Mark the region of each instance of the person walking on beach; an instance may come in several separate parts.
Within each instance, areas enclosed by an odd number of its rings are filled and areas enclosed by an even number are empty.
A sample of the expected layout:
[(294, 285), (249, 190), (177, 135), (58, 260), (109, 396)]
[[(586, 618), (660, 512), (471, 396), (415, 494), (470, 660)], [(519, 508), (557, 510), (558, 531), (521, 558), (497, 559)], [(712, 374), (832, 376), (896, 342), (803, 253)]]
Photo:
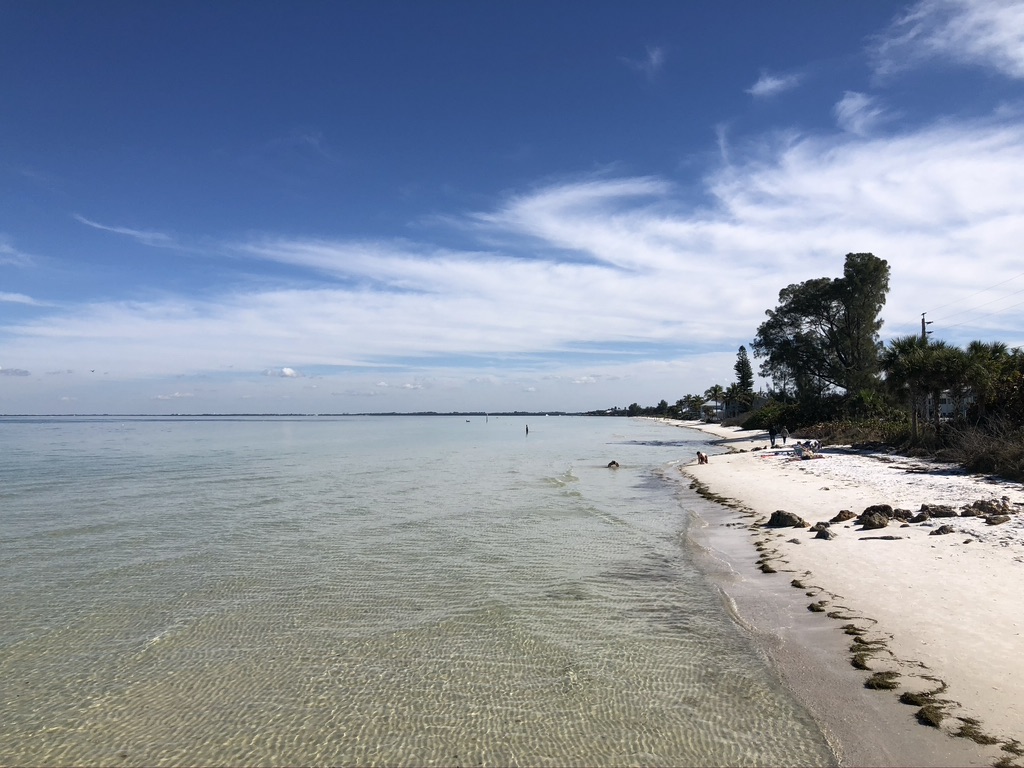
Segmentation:
[(784, 425), (781, 429), (780, 434), (782, 439), (783, 445), (786, 445), (787, 440), (789, 436), (788, 428)]
[(776, 428), (774, 424), (769, 426), (768, 431), (771, 447), (774, 448), (776, 447), (776, 439), (777, 433)]

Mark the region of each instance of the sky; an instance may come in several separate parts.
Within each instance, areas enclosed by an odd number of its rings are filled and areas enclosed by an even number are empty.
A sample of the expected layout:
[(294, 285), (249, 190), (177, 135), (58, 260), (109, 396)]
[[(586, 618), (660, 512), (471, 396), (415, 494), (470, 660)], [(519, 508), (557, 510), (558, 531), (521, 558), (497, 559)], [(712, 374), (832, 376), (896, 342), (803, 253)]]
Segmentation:
[(974, 339), (1024, 346), (1024, 0), (936, 0), (893, 2), (606, 0), (353, 0), (349, 2), (0, 0), (0, 414), (341, 413), (440, 411), (579, 411), (654, 404), (734, 382), (738, 348), (750, 345), (781, 289), (806, 280), (841, 276), (846, 253), (872, 252), (891, 266), (882, 340), (920, 331), (923, 312), (933, 337), (962, 347)]

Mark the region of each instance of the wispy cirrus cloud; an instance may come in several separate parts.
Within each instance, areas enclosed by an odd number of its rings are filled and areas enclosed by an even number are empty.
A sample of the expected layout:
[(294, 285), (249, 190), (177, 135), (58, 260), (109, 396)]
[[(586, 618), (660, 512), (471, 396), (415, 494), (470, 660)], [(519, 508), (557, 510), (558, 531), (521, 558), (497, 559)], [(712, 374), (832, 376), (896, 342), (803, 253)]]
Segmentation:
[(175, 392), (170, 394), (162, 394), (154, 396), (152, 399), (160, 401), (169, 401), (183, 399), (190, 399), (194, 397), (194, 394), (189, 392)]
[(756, 98), (770, 98), (798, 87), (802, 80), (802, 76), (798, 74), (778, 75), (762, 72), (759, 78), (746, 92)]
[(664, 67), (667, 55), (665, 49), (659, 46), (648, 46), (644, 56), (639, 58), (621, 57), (619, 59), (632, 69), (643, 74), (648, 78), (652, 78)]
[(843, 130), (861, 136), (865, 136), (885, 118), (885, 112), (873, 97), (859, 92), (847, 91), (842, 98), (835, 106), (833, 110), (838, 126)]
[(47, 305), (28, 296), (22, 294), (5, 292), (0, 292), (0, 302), (42, 307)]
[(1014, 79), (1024, 78), (1024, 5), (1016, 0), (922, 0), (892, 22), (890, 26), (873, 40), (871, 48), (876, 72), (881, 75), (890, 75), (935, 60), (944, 60), (960, 64), (985, 66)]
[(4, 237), (0, 235), (0, 266), (6, 266), (25, 267), (31, 265), (34, 260), (30, 255), (21, 251), (16, 248)]
[(168, 234), (152, 230), (142, 230), (124, 227), (106, 225), (96, 222), (78, 214), (73, 214), (74, 219), (85, 225), (95, 229), (129, 237), (144, 245), (163, 248), (172, 248), (177, 247), (176, 241)]

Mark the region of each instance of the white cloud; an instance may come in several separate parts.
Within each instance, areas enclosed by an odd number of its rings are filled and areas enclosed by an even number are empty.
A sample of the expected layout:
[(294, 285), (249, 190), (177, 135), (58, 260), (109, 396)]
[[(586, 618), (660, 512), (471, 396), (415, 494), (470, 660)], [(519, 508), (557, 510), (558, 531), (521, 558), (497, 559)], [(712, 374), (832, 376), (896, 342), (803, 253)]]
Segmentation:
[(621, 56), (621, 60), (631, 68), (644, 74), (649, 78), (653, 78), (664, 66), (666, 58), (666, 52), (662, 47), (656, 46), (648, 46), (644, 57), (637, 59), (633, 59)]
[(299, 373), (292, 368), (288, 367), (269, 369), (264, 371), (264, 375), (271, 377), (288, 378), (297, 378), (301, 376)]
[(185, 392), (187, 393), (175, 392), (171, 394), (165, 394), (157, 395), (152, 399), (164, 401), (182, 399), (188, 399), (194, 397), (193, 393)]
[[(737, 347), (748, 343), (783, 286), (816, 277), (840, 275), (846, 252), (870, 251), (890, 262), (893, 278), (883, 334), (913, 332), (922, 313), (951, 303), (947, 316), (965, 307), (964, 298), (1006, 279), (1005, 293), (1021, 288), (1018, 245), (1024, 238), (1024, 124), (992, 121), (941, 124), (893, 136), (803, 137), (753, 148), (705, 177), (705, 201), (696, 205), (668, 180), (654, 177), (578, 179), (510, 196), (492, 209), (465, 215), (461, 232), (493, 247), (455, 251), (423, 242), (333, 240), (274, 237), (236, 244), (237, 254), (304, 267), (320, 278), (319, 285), (224, 292), (204, 300), (179, 298), (63, 307), (4, 328), (0, 354), (23, 370), (104, 370), (116, 381), (179, 375), (216, 375), (249, 388), (232, 390), (260, 410), (259, 391), (281, 395), (279, 378), (323, 377), (339, 398), (377, 396), (385, 409), (483, 409), (531, 389), (545, 408), (625, 405), (615, 393), (629, 391), (628, 401), (654, 402), (729, 381)], [(1024, 309), (1005, 302), (997, 313), (956, 327), (941, 314), (929, 314), (940, 337), (961, 344), (975, 337), (1024, 344)]]
[(921, 0), (893, 22), (887, 30), (874, 41), (873, 50), (876, 72), (885, 75), (911, 68), (931, 60), (947, 60), (958, 64), (977, 65), (994, 69), (1011, 78), (1024, 78), (1024, 5), (1018, 0)]
[(834, 108), (837, 123), (842, 130), (861, 136), (866, 136), (878, 123), (884, 117), (884, 110), (878, 106), (873, 98), (862, 93), (847, 91)]
[(177, 247), (172, 237), (164, 233), (156, 231), (134, 229), (123, 227), (103, 225), (74, 213), (73, 218), (83, 224), (92, 228), (129, 237), (147, 246), (169, 248)]
[(22, 267), (29, 266), (33, 261), (31, 256), (18, 250), (4, 237), (0, 236), (0, 266), (13, 266)]
[(28, 305), (29, 306), (45, 306), (44, 304), (26, 295), (15, 293), (0, 292), (0, 302)]
[(802, 79), (799, 74), (779, 75), (774, 75), (763, 71), (759, 78), (746, 92), (757, 98), (769, 98), (797, 87)]

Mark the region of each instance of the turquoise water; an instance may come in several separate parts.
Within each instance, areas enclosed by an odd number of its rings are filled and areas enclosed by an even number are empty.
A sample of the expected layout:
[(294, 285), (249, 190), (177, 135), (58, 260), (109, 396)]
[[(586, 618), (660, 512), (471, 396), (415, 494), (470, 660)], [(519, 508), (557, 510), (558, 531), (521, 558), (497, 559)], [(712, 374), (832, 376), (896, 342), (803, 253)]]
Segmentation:
[(0, 678), (3, 682), (0, 763), (7, 765), (761, 765), (826, 764), (833, 760), (812, 720), (793, 701), (687, 553), (685, 538), (690, 511), (704, 503), (672, 479), (674, 462), (689, 461), (703, 440), (699, 434), (643, 420), (566, 417), (437, 417), (295, 418), (0, 418), (0, 571), (5, 589), (0, 611)]

